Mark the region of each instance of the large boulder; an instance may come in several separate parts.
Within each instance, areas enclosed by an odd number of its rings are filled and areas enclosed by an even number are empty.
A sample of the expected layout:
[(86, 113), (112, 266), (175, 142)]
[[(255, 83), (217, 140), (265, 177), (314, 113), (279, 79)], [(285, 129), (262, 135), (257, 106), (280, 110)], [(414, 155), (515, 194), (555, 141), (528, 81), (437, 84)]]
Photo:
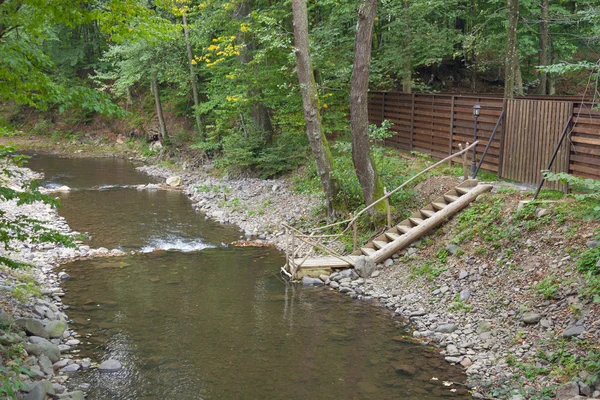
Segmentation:
[(172, 187), (178, 187), (183, 185), (183, 179), (179, 176), (172, 176), (166, 179), (166, 184)]
[(365, 278), (370, 278), (372, 274), (375, 270), (376, 266), (374, 262), (371, 257), (359, 256), (355, 261), (355, 268), (356, 272), (360, 277)]
[(67, 324), (65, 322), (58, 320), (54, 320), (56, 321), (52, 321), (46, 325), (45, 330), (50, 338), (58, 338), (62, 337), (63, 334), (67, 328)]
[(39, 343), (29, 343), (24, 345), (24, 348), (28, 354), (37, 356), (44, 355), (48, 357), (52, 363), (57, 363), (60, 359), (60, 350), (58, 346), (53, 344), (49, 342), (41, 342)]
[(37, 336), (45, 338), (48, 338), (48, 334), (45, 329), (43, 324), (40, 320), (32, 318), (21, 318), (16, 321), (17, 325), (24, 329), (28, 335), (33, 336)]

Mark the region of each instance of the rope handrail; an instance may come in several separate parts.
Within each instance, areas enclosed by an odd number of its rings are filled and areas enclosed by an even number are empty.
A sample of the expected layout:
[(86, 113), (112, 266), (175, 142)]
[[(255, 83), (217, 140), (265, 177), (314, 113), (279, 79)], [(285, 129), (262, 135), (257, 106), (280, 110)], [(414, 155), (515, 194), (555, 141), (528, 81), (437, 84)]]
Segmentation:
[(340, 235), (348, 231), (352, 225), (360, 216), (380, 202), (390, 197), (401, 189), (420, 176), (434, 168), (451, 159), (459, 156), (467, 152), (478, 144), (479, 140), (475, 142), (463, 149), (439, 161), (415, 175), (393, 190), (374, 202), (367, 206), (357, 213), (354, 217), (338, 222), (326, 225), (322, 227), (313, 228), (312, 231), (317, 231), (322, 230), (348, 222), (348, 225)]
[[(286, 234), (292, 233), (292, 253), (290, 258), (287, 250), (286, 253), (286, 264), (290, 269), (291, 276), (294, 276), (299, 267), (303, 265), (309, 255), (310, 250), (302, 259), (297, 266), (294, 258), (297, 252), (306, 245), (309, 245), (313, 250), (318, 249), (354, 266), (354, 261), (342, 255), (322, 244), (318, 242), (323, 239), (327, 239), (334, 242), (347, 232), (350, 228), (354, 226), (357, 220), (360, 216), (379, 203), (387, 199), (422, 175), (445, 162), (462, 155), (466, 153), (477, 145), (479, 141), (474, 142), (456, 153), (452, 154), (428, 167), (406, 181), (393, 190), (374, 202), (364, 208), (352, 217), (342, 221), (311, 229), (310, 234), (306, 234), (295, 228), (285, 223), (280, 224), (287, 230)], [(339, 233), (335, 234), (315, 234), (319, 231), (336, 226), (340, 225), (348, 223), (345, 229)], [(294, 237), (298, 239), (302, 244), (296, 250), (294, 244)]]

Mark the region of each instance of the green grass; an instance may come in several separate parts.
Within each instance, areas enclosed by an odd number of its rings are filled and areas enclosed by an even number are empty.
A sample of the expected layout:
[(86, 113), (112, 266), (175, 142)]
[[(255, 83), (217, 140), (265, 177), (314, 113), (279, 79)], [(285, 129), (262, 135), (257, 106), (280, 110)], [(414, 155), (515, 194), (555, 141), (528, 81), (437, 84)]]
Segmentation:
[(553, 299), (558, 297), (558, 293), (560, 289), (560, 283), (557, 277), (553, 275), (547, 277), (542, 280), (536, 285), (534, 289), (537, 294), (542, 296), (545, 299)]
[(414, 266), (411, 273), (410, 278), (420, 277), (424, 277), (426, 280), (431, 281), (438, 277), (442, 273), (448, 270), (448, 267), (439, 263), (439, 261), (436, 262), (432, 261), (428, 261), (420, 266)]

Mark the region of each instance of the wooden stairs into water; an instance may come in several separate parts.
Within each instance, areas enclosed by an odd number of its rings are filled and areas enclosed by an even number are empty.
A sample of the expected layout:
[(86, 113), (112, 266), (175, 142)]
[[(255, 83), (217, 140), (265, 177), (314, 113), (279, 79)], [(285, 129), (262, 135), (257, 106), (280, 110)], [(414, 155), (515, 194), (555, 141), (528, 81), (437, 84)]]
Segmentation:
[(353, 266), (356, 259), (361, 256), (368, 256), (376, 263), (380, 263), (408, 246), (433, 229), (444, 223), (471, 203), (481, 194), (492, 189), (492, 185), (480, 185), (477, 180), (471, 179), (464, 182), (436, 199), (398, 224), (372, 240), (364, 246), (350, 255), (337, 257), (333, 256), (322, 256), (303, 258), (297, 258), (293, 260), (296, 267), (296, 279), (305, 276), (318, 276), (323, 273), (328, 274), (331, 270), (349, 268)]

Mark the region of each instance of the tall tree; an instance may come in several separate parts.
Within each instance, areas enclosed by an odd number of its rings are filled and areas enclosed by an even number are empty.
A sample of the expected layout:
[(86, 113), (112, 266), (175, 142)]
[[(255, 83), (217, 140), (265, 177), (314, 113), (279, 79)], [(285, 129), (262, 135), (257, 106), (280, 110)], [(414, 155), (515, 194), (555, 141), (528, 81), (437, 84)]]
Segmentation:
[[(550, 40), (548, 23), (549, 17), (549, 0), (540, 0), (540, 32), (539, 45), (540, 49), (539, 58), (539, 66), (546, 66), (550, 64)], [(543, 95), (548, 94), (548, 73), (545, 71), (541, 71), (539, 80), (538, 93)]]
[(326, 138), (322, 131), (319, 109), (319, 100), (310, 57), (308, 34), (308, 21), (306, 0), (292, 0), (294, 41), (297, 72), (301, 90), (304, 114), (308, 139), (317, 165), (317, 169), (326, 198), (327, 212), (329, 217), (334, 217), (336, 213), (335, 207), (338, 184), (333, 175), (332, 158)]
[[(350, 101), (351, 128), (352, 138), (352, 157), (355, 171), (362, 188), (365, 204), (369, 205), (384, 195), (383, 186), (371, 157), (370, 148), (368, 112), (368, 89), (373, 27), (376, 14), (377, 0), (365, 0), (358, 10), (358, 20), (356, 36), (353, 69), (351, 78)], [(384, 212), (386, 206), (381, 202), (370, 210)]]
[(151, 73), (151, 91), (154, 98), (157, 117), (159, 124), (159, 129), (161, 142), (165, 143), (164, 142), (168, 135), (165, 121), (163, 111), (158, 85), (158, 81), (156, 72)]
[(517, 29), (519, 14), (519, 0), (507, 0), (508, 10), (508, 18), (509, 20), (506, 45), (505, 62), (505, 67), (504, 98), (513, 98), (515, 93), (516, 85), (519, 75), (519, 61), (518, 54)]
[[(271, 144), (274, 131), (268, 109), (262, 101), (253, 101), (251, 108), (251, 114), (254, 124), (260, 131), (263, 136), (265, 143)], [(242, 22), (238, 36), (241, 42), (241, 47), (239, 59), (242, 65), (248, 66), (253, 59), (252, 53), (255, 49), (255, 45), (252, 36), (243, 22)], [(246, 0), (242, 0), (237, 7), (234, 13), (234, 19), (239, 20), (243, 20), (249, 17), (252, 11), (250, 1)], [(260, 89), (252, 85), (248, 93), (249, 98), (260, 98), (262, 94)]]
[(199, 111), (200, 105), (199, 93), (198, 89), (197, 76), (195, 68), (195, 61), (192, 50), (189, 34), (189, 28), (187, 20), (187, 10), (182, 11), (182, 24), (186, 47), (186, 51), (190, 73), (190, 80), (194, 104), (194, 111), (197, 133), (202, 138), (204, 134), (202, 122)]

